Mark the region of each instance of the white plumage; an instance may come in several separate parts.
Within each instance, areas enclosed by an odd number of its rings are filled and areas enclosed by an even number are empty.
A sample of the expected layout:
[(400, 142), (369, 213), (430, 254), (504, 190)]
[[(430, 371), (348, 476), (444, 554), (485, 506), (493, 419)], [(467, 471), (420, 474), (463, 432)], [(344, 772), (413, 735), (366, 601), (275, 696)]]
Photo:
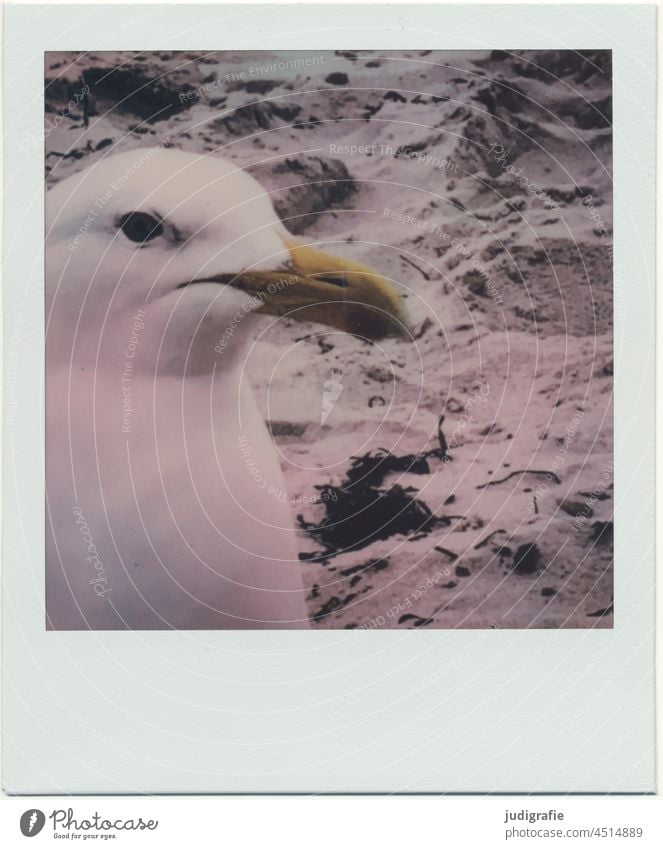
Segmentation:
[(47, 618), (49, 628), (302, 628), (309, 624), (289, 505), (271, 494), (285, 489), (278, 457), (243, 371), (245, 348), (254, 337), (258, 311), (326, 322), (372, 338), (399, 331), (402, 319), (398, 297), (388, 284), (367, 268), (293, 243), (259, 183), (227, 161), (171, 150), (145, 149), (109, 157), (57, 185), (47, 194), (46, 283)]

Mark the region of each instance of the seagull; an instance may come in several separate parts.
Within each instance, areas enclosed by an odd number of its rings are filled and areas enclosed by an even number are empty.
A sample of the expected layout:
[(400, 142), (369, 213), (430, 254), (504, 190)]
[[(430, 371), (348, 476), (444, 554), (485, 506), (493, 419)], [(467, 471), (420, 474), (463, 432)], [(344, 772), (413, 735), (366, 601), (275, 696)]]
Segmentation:
[(46, 200), (46, 626), (49, 630), (246, 629), (308, 628), (310, 622), (289, 503), (274, 495), (286, 491), (278, 455), (245, 374), (246, 355), (267, 322), (287, 319), (321, 323), (370, 340), (404, 334), (405, 315), (396, 287), (370, 268), (293, 238), (277, 215), (267, 192), (248, 174), (222, 157), (160, 147), (137, 149), (105, 157), (48, 190)]

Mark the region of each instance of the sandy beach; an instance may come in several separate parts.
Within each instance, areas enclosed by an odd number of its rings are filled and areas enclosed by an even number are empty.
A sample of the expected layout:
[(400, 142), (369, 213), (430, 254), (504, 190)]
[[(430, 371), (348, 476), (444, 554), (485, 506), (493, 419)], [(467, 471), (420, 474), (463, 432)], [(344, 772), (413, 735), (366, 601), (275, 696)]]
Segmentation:
[(255, 176), (268, 191), (287, 228), (301, 240), (371, 265), (397, 286), (407, 306), (409, 338), (388, 338), (375, 344), (319, 325), (267, 320), (247, 359), (247, 372), (280, 454), (288, 490), (273, 497), (288, 500), (297, 519), (301, 567), (310, 591), (308, 603), (314, 628), (610, 628), (613, 623), (613, 449), (612, 93), (610, 52), (356, 52), (326, 53), (46, 53), (46, 181), (49, 186), (111, 153), (158, 145), (223, 156)]

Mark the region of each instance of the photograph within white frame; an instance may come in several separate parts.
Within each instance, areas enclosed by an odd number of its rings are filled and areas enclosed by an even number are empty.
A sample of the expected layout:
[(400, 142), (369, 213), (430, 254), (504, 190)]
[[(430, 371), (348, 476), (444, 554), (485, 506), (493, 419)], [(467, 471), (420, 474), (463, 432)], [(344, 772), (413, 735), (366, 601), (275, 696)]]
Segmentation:
[[(41, 399), (42, 347), (38, 345), (43, 308), (40, 246), (43, 235), (41, 153), (24, 153), (17, 141), (39, 135), (44, 117), (39, 93), (44, 57), (33, 49), (62, 50), (96, 30), (97, 49), (119, 49), (112, 7), (71, 15), (69, 33), (57, 36), (53, 9), (8, 9), (9, 60), (33, 89), (8, 103), (8, 119), (21, 128), (7, 150), (7, 169), (16, 181), (7, 196), (20, 212), (8, 218), (8, 243), (34, 244), (34, 254), (9, 254), (8, 278), (24, 284), (7, 287), (6, 304), (19, 330), (8, 343), (21, 365), (20, 378), (11, 382), (15, 426), (9, 428), (6, 483), (10, 516), (6, 540), (5, 679), (20, 691), (6, 700), (6, 733), (16, 744), (5, 757), (5, 788), (13, 792), (177, 791), (270, 790), (473, 791), (518, 790), (645, 791), (653, 789), (652, 602), (651, 525), (647, 467), (641, 457), (653, 435), (651, 399), (652, 255), (651, 123), (652, 79), (640, 64), (643, 44), (651, 44), (652, 12), (644, 9), (584, 8), (572, 22), (566, 12), (548, 7), (519, 8), (516, 35), (512, 14), (460, 9), (436, 23), (440, 10), (407, 9), (412, 49), (463, 47), (491, 49), (497, 44), (583, 48), (597, 24), (614, 56), (615, 96), (625, 123), (616, 131), (615, 296), (616, 490), (637, 495), (618, 502), (615, 594), (625, 609), (612, 630), (584, 632), (484, 631), (480, 632), (316, 633), (304, 650), (300, 634), (212, 633), (46, 633), (43, 628), (43, 541), (43, 521)], [(201, 10), (196, 35), (185, 10), (170, 6), (163, 47), (200, 49), (200, 33), (216, 42), (209, 49), (255, 49), (256, 32), (250, 9)], [(288, 8), (261, 10), (273, 49), (337, 49), (337, 10), (319, 8), (307, 27)], [(357, 10), (355, 20), (380, 35), (379, 49), (403, 49), (400, 10), (381, 11), (379, 34), (371, 9)], [(134, 25), (158, 33), (155, 7), (135, 11)], [(269, 691), (270, 710), (256, 726), (255, 686)], [(179, 733), (182, 710), (195, 720), (196, 735)], [(477, 729), (495, 748), (488, 761), (476, 745)], [(54, 740), (75, 758), (47, 754)], [(620, 553), (628, 550), (630, 569), (619, 571)], [(339, 752), (338, 727), (345, 741)]]

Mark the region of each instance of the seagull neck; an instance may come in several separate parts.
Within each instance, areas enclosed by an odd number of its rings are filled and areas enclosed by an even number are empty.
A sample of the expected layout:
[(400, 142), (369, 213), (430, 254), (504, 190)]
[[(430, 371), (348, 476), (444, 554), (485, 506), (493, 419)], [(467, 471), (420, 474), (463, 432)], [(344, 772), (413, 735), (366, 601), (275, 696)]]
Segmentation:
[(77, 373), (84, 372), (99, 374), (130, 374), (133, 378), (153, 380), (155, 376), (173, 378), (216, 376), (234, 372), (243, 365), (248, 347), (254, 338), (249, 317), (239, 333), (229, 333), (218, 327), (218, 323), (204, 317), (197, 322), (179, 323), (148, 304), (122, 314), (105, 316), (104, 320), (80, 321), (75, 328), (70, 321), (60, 320), (51, 322), (47, 332), (47, 362), (59, 364)]

